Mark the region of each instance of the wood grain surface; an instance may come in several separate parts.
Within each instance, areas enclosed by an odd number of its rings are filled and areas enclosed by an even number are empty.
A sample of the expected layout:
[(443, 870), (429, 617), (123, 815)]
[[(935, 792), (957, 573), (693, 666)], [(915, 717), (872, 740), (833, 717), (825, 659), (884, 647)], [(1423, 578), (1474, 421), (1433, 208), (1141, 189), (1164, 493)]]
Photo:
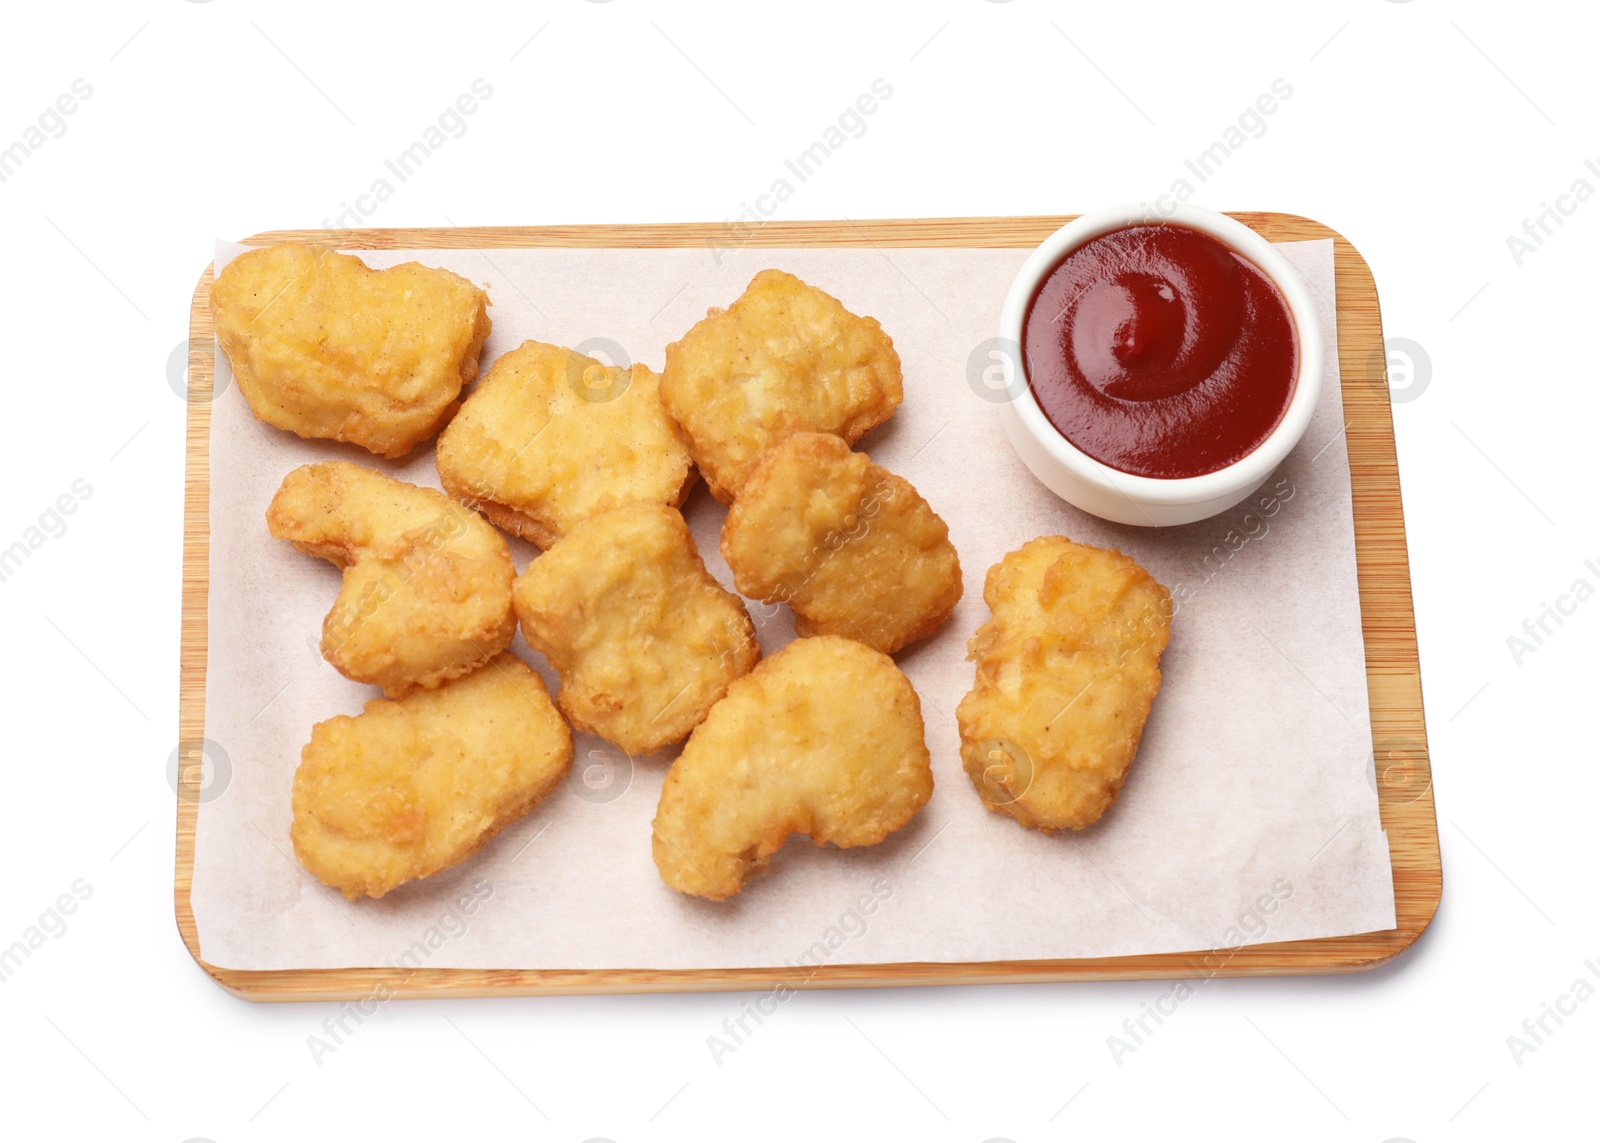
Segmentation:
[[(1381, 818), (1391, 847), (1398, 927), (1384, 932), (1220, 950), (1088, 959), (821, 966), (803, 980), (786, 967), (723, 970), (399, 969), (380, 968), (238, 971), (204, 963), (190, 903), (200, 772), (198, 765), (180, 766), (175, 894), (178, 926), (185, 944), (200, 966), (226, 989), (247, 999), (281, 1001), (374, 997), (461, 996), (761, 989), (783, 982), (793, 987), (861, 987), (1080, 980), (1192, 978), (1354, 972), (1384, 964), (1411, 946), (1429, 924), (1440, 900), (1442, 881), (1404, 528), (1377, 291), (1367, 263), (1347, 240), (1319, 222), (1277, 213), (1242, 212), (1232, 215), (1275, 242), (1331, 238), (1335, 244), (1339, 352), (1352, 479), (1360, 597)], [(210, 402), (213, 380), (213, 329), (208, 297), (213, 270), (207, 267), (194, 292), (191, 315), (180, 683), (180, 748), (192, 762), (204, 734), (207, 632)], [(734, 241), (718, 224), (647, 225), (270, 232), (245, 240), (254, 246), (293, 238), (338, 249), (546, 247), (687, 247)], [(1024, 247), (1035, 245), (1073, 216), (759, 223), (740, 233), (743, 240), (759, 246)]]

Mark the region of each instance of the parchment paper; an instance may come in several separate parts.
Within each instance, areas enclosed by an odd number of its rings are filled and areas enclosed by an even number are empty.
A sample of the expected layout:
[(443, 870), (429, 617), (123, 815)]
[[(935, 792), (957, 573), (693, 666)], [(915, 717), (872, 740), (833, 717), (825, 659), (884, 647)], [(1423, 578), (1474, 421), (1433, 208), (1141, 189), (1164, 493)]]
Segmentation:
[[(451, 269), (489, 288), (494, 326), (483, 366), (530, 337), (569, 346), (602, 337), (658, 370), (666, 347), (712, 306), (729, 304), (760, 267), (783, 267), (881, 320), (903, 358), (906, 399), (896, 416), (857, 446), (911, 481), (948, 522), (963, 565), (966, 595), (938, 636), (898, 657), (922, 699), (937, 789), (911, 826), (878, 846), (841, 852), (793, 837), (768, 874), (722, 905), (685, 898), (663, 886), (651, 860), (651, 820), (672, 752), (631, 759), (598, 739), (578, 736), (573, 778), (464, 865), (375, 901), (347, 902), (298, 867), (289, 841), (291, 777), (315, 721), (359, 710), (376, 689), (342, 679), (315, 649), (340, 573), (269, 537), (262, 514), (283, 476), (301, 463), (342, 456), (436, 488), (432, 444), (393, 465), (352, 447), (300, 440), (253, 419), (220, 354), (211, 433), (211, 562), (206, 720), (209, 784), (200, 796), (192, 900), (204, 959), (235, 970), (365, 966), (520, 968), (688, 968), (1077, 957), (1181, 951), (1389, 929), (1395, 924), (1389, 853), (1375, 795), (1337, 355), (1332, 242), (1282, 245), (1320, 299), (1328, 369), (1319, 409), (1304, 440), (1255, 498), (1220, 517), (1184, 528), (1144, 529), (1107, 524), (1065, 505), (1034, 480), (1008, 447), (992, 404), (968, 381), (973, 351), (995, 334), (1001, 301), (1026, 249), (435, 250), (362, 254), (375, 267), (414, 259)], [(984, 809), (960, 765), (953, 709), (974, 680), (964, 644), (989, 613), (981, 598), (985, 570), (1031, 537), (1054, 533), (1127, 551), (1183, 600), (1162, 667), (1165, 681), (1119, 803), (1083, 834), (1046, 836)], [(711, 572), (732, 585), (716, 543), (724, 510), (699, 487), (685, 511)], [(768, 653), (793, 637), (788, 609), (750, 605)], [(519, 639), (512, 647), (557, 686), (549, 667)], [(537, 552), (513, 541), (519, 570)], [(219, 244), (217, 268), (242, 248)]]

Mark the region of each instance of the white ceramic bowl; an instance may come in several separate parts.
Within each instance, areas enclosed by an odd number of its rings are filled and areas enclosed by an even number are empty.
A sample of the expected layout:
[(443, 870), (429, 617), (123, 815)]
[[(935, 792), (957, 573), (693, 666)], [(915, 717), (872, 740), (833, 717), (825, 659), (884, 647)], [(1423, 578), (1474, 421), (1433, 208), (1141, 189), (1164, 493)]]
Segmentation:
[[(1059, 496), (1084, 511), (1117, 523), (1150, 526), (1180, 525), (1204, 519), (1228, 509), (1255, 491), (1300, 441), (1317, 405), (1324, 368), (1323, 332), (1308, 285), (1274, 246), (1248, 227), (1217, 211), (1182, 205), (1158, 214), (1141, 202), (1082, 215), (1053, 233), (1028, 258), (1011, 286), (1002, 309), (999, 339), (1016, 379), (998, 408), (1008, 437), (1017, 454), (1038, 479)], [(1288, 409), (1266, 440), (1244, 458), (1222, 469), (1196, 477), (1166, 479), (1132, 475), (1110, 468), (1077, 449), (1054, 428), (1035, 400), (1025, 374), (1024, 327), (1027, 311), (1038, 289), (1067, 254), (1093, 238), (1124, 227), (1158, 222), (1177, 224), (1212, 236), (1262, 270), (1275, 284), (1287, 302), (1296, 333), (1298, 369)]]

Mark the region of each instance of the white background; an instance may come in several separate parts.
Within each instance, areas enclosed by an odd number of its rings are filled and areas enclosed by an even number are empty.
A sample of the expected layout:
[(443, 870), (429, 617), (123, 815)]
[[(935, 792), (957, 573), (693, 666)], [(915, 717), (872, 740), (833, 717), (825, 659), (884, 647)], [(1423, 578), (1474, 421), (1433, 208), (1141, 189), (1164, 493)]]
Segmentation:
[[(1518, 266), (1506, 239), (1600, 161), (1591, 78), (1595, 21), (1577, 6), (1343, 2), (1068, 6), (1058, 2), (730, 4), (328, 5), (138, 0), (123, 5), (13, 5), (4, 18), (0, 147), (22, 135), (80, 77), (94, 92), (2, 185), (8, 433), (0, 548), (82, 478), (94, 492), (1, 588), (10, 738), (0, 944), (14, 940), (80, 878), (93, 894), (1, 989), (0, 1108), (6, 1136), (210, 1140), (467, 1137), (494, 1132), (541, 1139), (816, 1138), (1040, 1139), (1090, 1135), (1429, 1141), (1575, 1133), (1587, 1115), (1600, 1037), (1600, 999), (1586, 1001), (1519, 1060), (1506, 1040), (1600, 961), (1600, 915), (1594, 897), (1593, 640), (1600, 604), (1586, 603), (1519, 665), (1506, 641), (1600, 559), (1591, 513), (1593, 268), (1600, 202), (1587, 201)], [(1389, 336), (1414, 343), (1391, 367), (1446, 884), (1438, 919), (1394, 965), (1358, 978), (1209, 982), (1120, 1064), (1106, 1040), (1169, 988), (1156, 982), (801, 995), (718, 1066), (705, 1043), (740, 1006), (734, 995), (392, 1003), (318, 1066), (306, 1046), (333, 1005), (257, 1006), (223, 994), (183, 951), (172, 916), (174, 798), (163, 771), (176, 739), (184, 404), (167, 372), (213, 239), (330, 221), (479, 76), (494, 88), (467, 126), (363, 221), (384, 226), (719, 220), (735, 216), (880, 76), (894, 95), (773, 218), (859, 218), (1075, 212), (1161, 192), (1280, 76), (1294, 94), (1196, 193), (1205, 206), (1299, 212), (1342, 230), (1374, 267)]]

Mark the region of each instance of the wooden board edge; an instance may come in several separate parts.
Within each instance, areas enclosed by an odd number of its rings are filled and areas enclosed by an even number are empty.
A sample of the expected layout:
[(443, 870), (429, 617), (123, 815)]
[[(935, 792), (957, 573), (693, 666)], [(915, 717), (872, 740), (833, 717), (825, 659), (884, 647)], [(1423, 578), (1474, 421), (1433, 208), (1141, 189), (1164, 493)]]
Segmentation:
[[(708, 992), (757, 992), (785, 988), (797, 991), (849, 989), (1094, 982), (1276, 978), (1316, 975), (1355, 975), (1390, 962), (1397, 954), (1391, 952), (1372, 962), (1319, 964), (1311, 970), (1288, 956), (1275, 966), (1258, 966), (1244, 971), (1207, 968), (1201, 954), (1190, 954), (1182, 965), (1146, 966), (1137, 958), (1108, 958), (1104, 966), (1092, 961), (947, 963), (913, 962), (850, 966), (850, 970), (801, 978), (790, 972), (766, 969), (690, 970), (615, 969), (569, 970), (496, 970), (450, 969), (424, 970), (409, 978), (366, 969), (251, 971), (221, 969), (201, 962), (201, 966), (229, 994), (254, 1002), (347, 1001), (401, 999)], [(1283, 949), (1291, 954), (1301, 942), (1290, 942)]]
[(1095, 981), (1239, 979), (1313, 975), (1354, 975), (1392, 962), (1413, 942), (1372, 949), (1343, 960), (1321, 960), (1309, 969), (1303, 959), (1326, 948), (1326, 942), (1379, 938), (1388, 934), (1365, 934), (1360, 938), (1332, 938), (1251, 946), (1240, 949), (1069, 960), (973, 962), (915, 962), (822, 966), (806, 976), (787, 968), (679, 970), (637, 969), (423, 969), (412, 972), (392, 969), (231, 970), (199, 962), (219, 985), (240, 998), (260, 1002), (402, 998), (610, 994), (615, 993), (764, 991), (782, 986), (797, 990), (990, 984), (1057, 983)]
[(820, 246), (855, 247), (881, 245), (891, 247), (948, 246), (992, 247), (1029, 246), (1076, 215), (1056, 216), (992, 216), (913, 219), (764, 221), (734, 224), (694, 223), (578, 224), (533, 227), (493, 226), (450, 228), (372, 228), (345, 230), (277, 230), (258, 233), (242, 240), (243, 245), (261, 245), (285, 241), (300, 241), (336, 249), (363, 250), (495, 247), (530, 248), (542, 247), (659, 248), (705, 247), (708, 251), (768, 246), (789, 247)]
[[(1361, 972), (1389, 963), (1413, 945), (1437, 913), (1442, 884), (1405, 541), (1386, 376), (1374, 372), (1383, 344), (1376, 285), (1366, 260), (1342, 234), (1309, 218), (1264, 212), (1233, 214), (1278, 242), (1326, 238), (1334, 240), (1340, 328), (1340, 360), (1355, 479), (1358, 444), (1372, 450), (1374, 506), (1356, 505), (1359, 574), (1374, 728), (1414, 733), (1419, 752), (1406, 760), (1416, 779), (1397, 792), (1379, 782), (1380, 819), (1390, 837), (1398, 927), (1386, 932), (1254, 946), (1233, 952), (1215, 972), (1196, 961), (1228, 950), (1132, 957), (1046, 961), (824, 966), (805, 980), (802, 987), (865, 987), (1086, 980), (1181, 979)], [(180, 779), (176, 895), (178, 929), (196, 962), (229, 993), (251, 1000), (361, 999), (382, 988), (397, 996), (535, 995), (665, 991), (740, 991), (794, 981), (790, 970), (426, 970), (400, 975), (381, 969), (250, 971), (217, 967), (202, 960), (190, 899), (199, 777), (194, 774), (187, 798)], [(183, 650), (181, 671), (180, 742), (196, 741), (203, 735), (209, 488), (208, 454), (212, 371), (208, 268), (196, 286), (191, 315), (191, 397), (186, 468)], [(623, 226), (266, 232), (244, 240), (250, 246), (295, 238), (341, 249), (436, 248), (470, 246), (678, 247), (715, 244), (725, 233), (713, 223)], [(757, 223), (739, 244), (783, 246), (1031, 246), (1075, 216), (1036, 217)], [(1385, 593), (1404, 604), (1403, 631), (1369, 622), (1369, 595), (1380, 601)], [(1371, 331), (1346, 337), (1346, 304), (1354, 295), (1370, 303)], [(1373, 530), (1373, 506), (1393, 515), (1385, 530)], [(197, 584), (200, 605), (192, 607), (191, 588)], [(1372, 548), (1361, 555), (1363, 532)]]
[(1374, 276), (1364, 257), (1342, 234), (1312, 220), (1294, 217), (1295, 227), (1315, 227), (1335, 241), (1336, 289), (1341, 299), (1355, 299), (1355, 306), (1340, 305), (1340, 373), (1347, 418), (1364, 642), (1367, 648), (1370, 716), (1374, 734), (1374, 778), (1379, 796), (1381, 822), (1388, 837), (1395, 883), (1397, 930), (1403, 941), (1395, 956), (1414, 945), (1434, 919), (1442, 897), (1443, 883), (1405, 528), (1379, 299)]
[(211, 402), (214, 398), (214, 330), (209, 300), (214, 267), (209, 263), (200, 275), (191, 302), (188, 359), (184, 517), (183, 522), (183, 581), (181, 611), (177, 801), (177, 840), (175, 860), (175, 918), (181, 939), (192, 957), (226, 988), (228, 984), (201, 960), (198, 932), (191, 904), (195, 832), (202, 774), (184, 763), (193, 759), (190, 752), (204, 741), (208, 622), (209, 562), (209, 443)]

